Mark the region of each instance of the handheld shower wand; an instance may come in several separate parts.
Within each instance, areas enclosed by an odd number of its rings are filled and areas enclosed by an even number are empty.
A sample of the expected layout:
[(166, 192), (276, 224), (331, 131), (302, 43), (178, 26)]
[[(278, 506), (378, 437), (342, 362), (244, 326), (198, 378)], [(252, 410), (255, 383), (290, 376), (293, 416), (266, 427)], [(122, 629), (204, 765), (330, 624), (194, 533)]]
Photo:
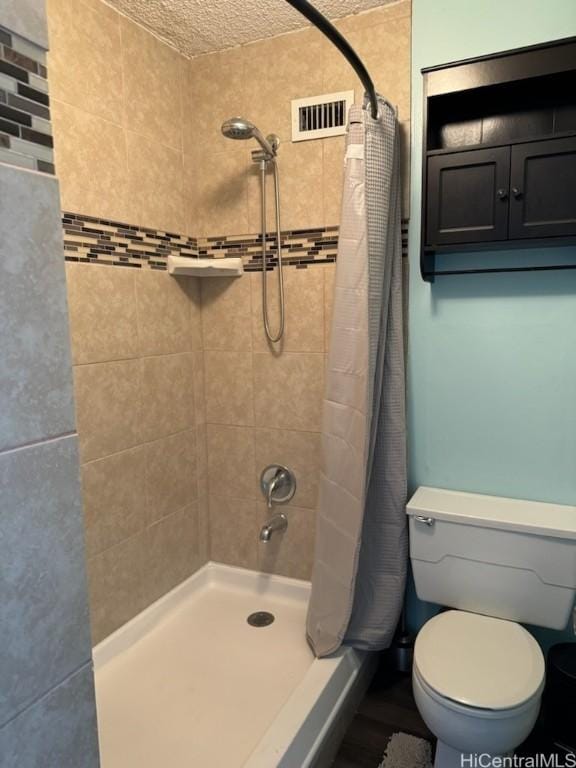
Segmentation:
[(225, 121), (222, 125), (221, 129), (224, 136), (236, 140), (241, 140), (256, 139), (271, 161), (276, 155), (279, 142), (276, 136), (272, 135), (265, 138), (256, 126), (249, 121), (239, 117), (234, 117)]
[[(265, 138), (256, 126), (244, 118), (238, 117), (233, 117), (224, 122), (221, 129), (224, 136), (236, 140), (246, 140), (254, 138), (260, 145), (261, 151), (252, 153), (254, 160), (260, 164), (261, 186), (261, 226), (262, 248), (262, 298), (264, 329), (267, 337), (271, 343), (279, 342), (284, 333), (285, 321), (285, 311), (282, 250), (281, 242), (280, 205), (279, 172), (276, 159), (279, 143), (279, 138), (272, 133)], [(267, 281), (267, 236), (266, 205), (266, 176), (267, 166), (271, 163), (273, 168), (274, 181), (276, 225), (280, 314), (279, 327), (276, 335), (271, 331), (268, 308)]]

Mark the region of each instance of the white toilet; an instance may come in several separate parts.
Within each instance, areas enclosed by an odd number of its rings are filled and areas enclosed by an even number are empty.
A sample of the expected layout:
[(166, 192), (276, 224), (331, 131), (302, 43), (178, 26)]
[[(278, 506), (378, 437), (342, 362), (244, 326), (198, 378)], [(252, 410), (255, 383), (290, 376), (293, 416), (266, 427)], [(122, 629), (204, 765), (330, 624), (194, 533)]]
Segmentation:
[(438, 614), (424, 625), (417, 636), (414, 653), (413, 686), (416, 703), (425, 722), (438, 739), (435, 764), (436, 768), (474, 768), (473, 755), (502, 755), (511, 753), (531, 732), (539, 712), (545, 674), (544, 657), (535, 639), (517, 622), (563, 630), (570, 618), (576, 592), (576, 507), (486, 496), (421, 487), (406, 506), (410, 521), (410, 555), (418, 598), (455, 609)]

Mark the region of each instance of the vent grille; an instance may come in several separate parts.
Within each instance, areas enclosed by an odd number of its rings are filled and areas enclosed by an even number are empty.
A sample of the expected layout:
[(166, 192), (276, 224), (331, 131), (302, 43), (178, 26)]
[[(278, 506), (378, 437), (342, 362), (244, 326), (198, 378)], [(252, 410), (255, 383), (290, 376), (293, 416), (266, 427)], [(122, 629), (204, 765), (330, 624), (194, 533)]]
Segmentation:
[(346, 132), (349, 108), (354, 102), (354, 91), (346, 91), (308, 98), (292, 100), (292, 142), (342, 135)]
[(346, 114), (346, 104), (345, 100), (339, 100), (318, 105), (302, 106), (299, 109), (299, 132), (306, 132), (312, 130), (320, 130), (325, 128), (340, 127), (345, 126)]

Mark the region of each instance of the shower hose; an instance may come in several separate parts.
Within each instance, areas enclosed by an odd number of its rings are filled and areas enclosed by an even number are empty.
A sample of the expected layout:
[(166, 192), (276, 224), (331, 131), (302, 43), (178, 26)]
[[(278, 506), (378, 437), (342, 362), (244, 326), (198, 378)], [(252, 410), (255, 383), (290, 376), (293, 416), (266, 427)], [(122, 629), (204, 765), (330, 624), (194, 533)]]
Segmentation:
[[(262, 240), (262, 302), (265, 333), (270, 342), (275, 343), (281, 340), (284, 333), (285, 319), (285, 310), (283, 272), (283, 264), (281, 240), (280, 205), (279, 175), (277, 162), (275, 158), (268, 160), (262, 160), (260, 164), (261, 178), (261, 218)], [(268, 163), (272, 163), (274, 182), (276, 232), (276, 239), (278, 263), (279, 309), (279, 326), (276, 334), (272, 333), (269, 319), (268, 304), (267, 267), (267, 226), (266, 203), (266, 179)]]

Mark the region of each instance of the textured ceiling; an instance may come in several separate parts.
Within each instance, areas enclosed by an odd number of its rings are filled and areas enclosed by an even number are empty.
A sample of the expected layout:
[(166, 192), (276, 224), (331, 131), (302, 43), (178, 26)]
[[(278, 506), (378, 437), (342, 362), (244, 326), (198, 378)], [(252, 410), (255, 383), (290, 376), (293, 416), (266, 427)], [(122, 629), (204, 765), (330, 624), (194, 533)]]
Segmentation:
[[(143, 26), (187, 56), (192, 56), (227, 48), (280, 34), (306, 26), (307, 21), (284, 0), (106, 0), (109, 4)], [(315, 6), (330, 19), (336, 19), (386, 4), (393, 0), (316, 0)]]

